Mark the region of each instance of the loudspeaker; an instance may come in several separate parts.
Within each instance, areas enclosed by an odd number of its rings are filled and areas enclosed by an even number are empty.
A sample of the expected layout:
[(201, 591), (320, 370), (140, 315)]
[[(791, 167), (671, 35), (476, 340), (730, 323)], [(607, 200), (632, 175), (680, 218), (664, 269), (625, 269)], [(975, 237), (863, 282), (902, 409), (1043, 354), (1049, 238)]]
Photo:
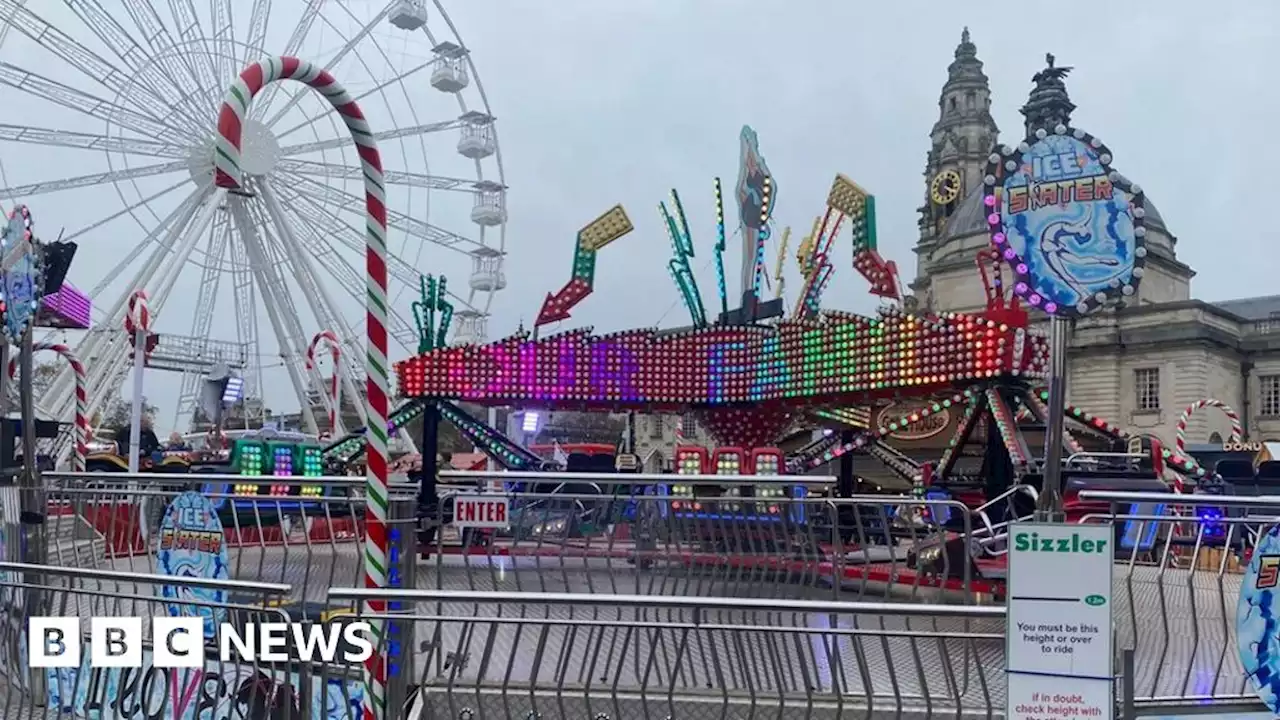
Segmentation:
[(67, 242), (56, 242), (43, 246), (44, 266), (44, 296), (52, 295), (60, 290), (64, 282), (72, 261), (78, 248), (77, 243)]

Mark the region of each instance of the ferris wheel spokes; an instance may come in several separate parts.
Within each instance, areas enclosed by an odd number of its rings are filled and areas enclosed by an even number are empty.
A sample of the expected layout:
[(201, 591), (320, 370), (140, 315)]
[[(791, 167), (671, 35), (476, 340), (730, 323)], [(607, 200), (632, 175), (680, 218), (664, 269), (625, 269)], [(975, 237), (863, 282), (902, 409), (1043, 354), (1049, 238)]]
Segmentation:
[(271, 284), (262, 290), (269, 294), (286, 310), (281, 315), (285, 336), (276, 335), (279, 347), (289, 349), (286, 361), (292, 363), (306, 379), (303, 395), (298, 397), (299, 403), (312, 408), (312, 390), (323, 394), (326, 381), (316, 368), (310, 366), (306, 361), (306, 350), (309, 345), (309, 339), (302, 325), (302, 316), (298, 311), (296, 300), (287, 283), (287, 278), (292, 277), (298, 285), (314, 316), (322, 325), (326, 322), (322, 315), (317, 314), (314, 303), (315, 289), (304, 286), (299, 271), (292, 262), (288, 242), (290, 229), (280, 227), (272, 221), (265, 199), (264, 182), (255, 182), (254, 188), (262, 202), (255, 203), (251, 210), (251, 215), (258, 229), (263, 250), (270, 264), (262, 274)]
[[(293, 195), (286, 184), (271, 187), (291, 202), (281, 206), (284, 213), (296, 219), (299, 227), (305, 228), (304, 235), (313, 241), (304, 243), (304, 257), (323, 258), (326, 268), (347, 295), (358, 302), (363, 300), (366, 291), (364, 278), (347, 259), (321, 240), (325, 237), (336, 238), (354, 251), (365, 241), (356, 229), (331, 216), (323, 216), (319, 209), (302, 209), (306, 201), (305, 196)], [(392, 335), (410, 353), (416, 349), (416, 330), (397, 307), (390, 307), (388, 319)], [(396, 272), (409, 266), (393, 254), (388, 253), (388, 264), (391, 275), (407, 285), (417, 281), (417, 274)], [(353, 333), (348, 341), (353, 343), (356, 337)], [(336, 304), (329, 302), (336, 310)], [(360, 357), (358, 352), (352, 357)]]
[[(227, 252), (228, 241), (230, 234), (230, 223), (226, 213), (219, 213), (205, 249), (206, 263), (202, 269), (200, 282), (197, 291), (196, 307), (190, 337), (209, 337), (222, 273), (222, 265)], [(195, 369), (183, 370), (178, 401), (175, 407), (174, 428), (178, 427), (183, 415), (189, 411), (193, 412), (197, 402), (203, 374)]]
[[(213, 193), (211, 182), (194, 192), (177, 207), (134, 248), (133, 257), (139, 256), (146, 247), (151, 246), (151, 253), (131, 279), (128, 288), (144, 287), (168, 254), (168, 250), (188, 227), (203, 204)], [(111, 368), (98, 366), (103, 360), (102, 348), (113, 339), (123, 318), (127, 299), (127, 292), (117, 296), (115, 303), (106, 311), (104, 320), (77, 344), (75, 351), (79, 357), (85, 358), (91, 382), (95, 381), (99, 372), (110, 374)], [(71, 407), (69, 392), (73, 378), (69, 371), (60, 371), (42, 394), (41, 404), (43, 411), (53, 418), (64, 420)], [(90, 297), (101, 297), (107, 286), (114, 283), (127, 265), (115, 267), (114, 276), (108, 276), (90, 293)]]
[[(165, 142), (97, 134), (0, 123), (0, 140), (4, 141), (56, 147), (101, 150), (153, 158), (177, 159), (187, 157), (190, 151), (183, 146)], [(187, 183), (185, 178), (180, 184)]]
[[(116, 104), (101, 97), (72, 87), (5, 62), (0, 62), (0, 84), (100, 121), (109, 127), (113, 125), (127, 129), (143, 137), (189, 145), (192, 138), (191, 132), (175, 126), (165, 121), (163, 115), (156, 116), (154, 110), (147, 114)], [(135, 107), (146, 109), (140, 101)]]
[[(362, 346), (355, 344), (356, 332), (347, 322), (324, 283), (320, 281), (312, 262), (285, 215), (284, 210), (270, 183), (261, 183), (260, 189), (267, 211), (276, 229), (276, 233), (294, 270), (294, 275), (304, 290), (304, 296), (310, 304), (313, 316), (317, 318), (323, 327), (333, 328), (344, 346), (356, 351), (357, 356), (363, 351)], [(362, 425), (366, 423), (365, 405), (359, 400), (365, 396), (357, 391), (350, 368), (345, 360), (349, 353), (341, 353), (337, 357), (335, 371), (339, 376), (345, 393), (355, 407)], [(336, 408), (335, 412), (340, 416), (342, 408)]]
[[(467, 121), (460, 118), (452, 120), (418, 125), (374, 133), (372, 137), (379, 143), (407, 137), (413, 137), (451, 130), (458, 130), (467, 125)], [(331, 139), (292, 145), (281, 148), (280, 154), (282, 158), (294, 157), (308, 153), (345, 148), (351, 142), (346, 138), (331, 138)], [(309, 126), (323, 116), (318, 116), (312, 120), (298, 126), (291, 130), (277, 135), (277, 139), (281, 139), (290, 132)]]
[[(149, 302), (153, 313), (157, 313), (164, 305), (198, 241), (208, 229), (226, 191), (206, 187), (189, 198), (190, 206), (182, 214), (181, 220), (173, 225), (164, 243), (159, 244), (135, 277), (134, 289), (148, 289), (157, 275), (161, 278)], [(82, 343), (94, 358), (90, 373), (91, 393), (88, 412), (91, 416), (113, 393), (132, 363), (131, 348), (121, 326), (127, 295), (122, 295), (109, 313), (104, 331), (90, 334)], [(50, 414), (61, 419), (67, 412), (67, 408), (55, 402)], [(70, 448), (64, 442), (57, 452), (57, 462), (63, 463)], [(43, 396), (57, 398), (54, 394), (58, 377)]]
[(297, 347), (288, 331), (280, 310), (291, 305), (286, 298), (278, 298), (272, 280), (266, 273), (267, 269), (273, 267), (270, 263), (264, 242), (246, 207), (242, 197), (233, 195), (231, 209), (238, 236), (246, 249), (249, 260), (249, 270), (260, 293), (261, 301), (278, 342), (278, 347), (284, 367), (297, 397), (305, 399), (301, 404), (301, 415), (309, 434), (318, 435), (319, 429), (307, 392), (307, 385), (299, 371)]
[[(289, 57), (296, 57), (317, 18), (321, 15), (320, 11), (326, 0), (308, 0), (307, 6), (303, 11), (281, 55)], [(250, 118), (260, 122), (270, 107), (278, 92), (283, 89), (279, 82), (263, 87), (253, 107), (250, 108)], [(260, 58), (246, 56), (241, 66), (246, 66)], [(269, 2), (269, 0), (256, 0), (254, 12), (258, 11), (256, 2)]]

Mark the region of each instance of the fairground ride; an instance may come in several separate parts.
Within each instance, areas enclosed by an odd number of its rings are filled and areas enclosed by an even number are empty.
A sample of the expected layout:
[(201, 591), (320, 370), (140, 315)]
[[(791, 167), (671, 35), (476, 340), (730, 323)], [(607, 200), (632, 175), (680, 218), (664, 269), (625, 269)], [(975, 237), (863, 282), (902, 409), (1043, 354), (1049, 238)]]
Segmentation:
[[(312, 409), (326, 398), (327, 376), (305, 361), (308, 342), (318, 329), (333, 330), (346, 350), (338, 367), (351, 425), (363, 424), (363, 374), (353, 360), (363, 358), (364, 316), (349, 311), (365, 303), (363, 172), (346, 130), (324, 99), (301, 85), (273, 84), (257, 99), (243, 128), (245, 187), (218, 203), (213, 182), (214, 126), (228, 79), (254, 59), (280, 55), (313, 57), (346, 82), (375, 129), (385, 168), (392, 340), (412, 352), (417, 336), (398, 299), (419, 285), (418, 267), (430, 252), (433, 265), (469, 279), (444, 291), (456, 309), (455, 340), (483, 343), (492, 296), (505, 287), (506, 190), (495, 119), (471, 53), (439, 0), (396, 0), (348, 4), (272, 0), (152, 3), (129, 0), (112, 10), (97, 0), (76, 1), (56, 17), (41, 3), (0, 0), (0, 99), (10, 111), (1, 127), (0, 202), (21, 198), (41, 217), (58, 217), (64, 239), (79, 242), (92, 257), (77, 264), (73, 278), (96, 302), (91, 330), (69, 346), (87, 365), (90, 416), (116, 393), (131, 366), (125, 316), (128, 297), (144, 290), (156, 322), (147, 367), (182, 375), (175, 425), (182, 428), (193, 415), (201, 380), (214, 364), (224, 364), (246, 379), (244, 396), (277, 404), (299, 403), (305, 431), (316, 436), (325, 420)], [(70, 423), (75, 408), (72, 372), (64, 369), (37, 400), (41, 416)], [(72, 452), (69, 433), (55, 450), (60, 460)], [(245, 403), (246, 413), (261, 413), (261, 404)]]
[[(737, 197), (746, 255), (741, 306), (730, 310), (722, 259), (725, 235), (720, 181), (716, 180), (718, 317), (711, 322), (689, 264), (694, 249), (678, 193), (660, 207), (675, 252), (668, 266), (690, 316), (691, 326), (679, 330), (637, 329), (596, 336), (588, 327), (538, 338), (539, 327), (568, 317), (571, 308), (591, 294), (597, 251), (633, 229), (620, 205), (579, 232), (570, 283), (546, 298), (535, 329), (490, 344), (437, 347), (395, 365), (401, 393), (427, 418), (423, 449), (431, 447), (432, 415), (448, 416), (456, 402), (550, 410), (694, 413), (720, 445), (716, 448), (676, 447), (676, 474), (761, 475), (754, 485), (705, 489), (673, 481), (658, 490), (671, 496), (671, 511), (696, 514), (703, 502), (728, 503), (744, 516), (785, 513), (771, 498), (797, 497), (802, 488), (777, 477), (838, 464), (837, 498), (860, 492), (849, 460), (854, 454), (871, 453), (925, 496), (931, 492), (962, 500), (980, 513), (1001, 513), (981, 520), (988, 529), (1029, 512), (1035, 493), (1043, 471), (1042, 445), (1046, 420), (1047, 340), (1005, 281), (999, 255), (981, 252), (977, 262), (987, 293), (987, 308), (978, 314), (908, 312), (901, 308), (896, 269), (876, 252), (875, 198), (842, 175), (835, 179), (824, 210), (798, 254), (805, 285), (791, 313), (784, 312), (780, 297), (762, 298), (763, 242), (772, 233), (771, 214), (778, 187), (760, 156), (754, 132), (745, 128)], [(1179, 491), (1186, 479), (1205, 478), (1208, 472), (1179, 447), (1170, 450), (1154, 440), (1134, 437), (1079, 408), (1068, 406), (1065, 445), (1076, 459), (1067, 476), (1068, 514), (1075, 517), (1090, 509), (1077, 501), (1079, 489), (1165, 490), (1166, 471)], [(872, 293), (890, 301), (874, 318), (821, 309), (821, 297), (833, 274), (832, 247), (838, 231), (851, 226), (854, 268), (870, 283)], [(894, 435), (942, 414), (951, 438), (934, 462), (917, 462), (894, 447)], [(827, 430), (811, 445), (788, 457), (775, 447), (782, 434), (798, 426)], [(957, 462), (966, 452), (984, 459), (980, 468), (961, 470)], [(424, 488), (423, 506), (433, 505), (432, 489)], [(903, 412), (879, 412), (887, 402)], [(1001, 567), (983, 571), (998, 577)]]

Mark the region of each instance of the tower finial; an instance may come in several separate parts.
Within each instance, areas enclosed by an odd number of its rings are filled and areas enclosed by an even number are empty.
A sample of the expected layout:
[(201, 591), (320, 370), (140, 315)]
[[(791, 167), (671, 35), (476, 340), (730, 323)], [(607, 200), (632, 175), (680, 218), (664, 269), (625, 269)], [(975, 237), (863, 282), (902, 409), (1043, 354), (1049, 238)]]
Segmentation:
[(1056, 66), (1056, 58), (1052, 53), (1045, 53), (1046, 67), (1033, 76), (1034, 85), (1027, 103), (1021, 110), (1026, 120), (1026, 129), (1029, 134), (1038, 128), (1050, 129), (1060, 124), (1067, 126), (1070, 122), (1070, 114), (1076, 107), (1070, 100), (1064, 80), (1074, 68)]
[(964, 26), (961, 39), (961, 43), (970, 43), (970, 32), (968, 26)]

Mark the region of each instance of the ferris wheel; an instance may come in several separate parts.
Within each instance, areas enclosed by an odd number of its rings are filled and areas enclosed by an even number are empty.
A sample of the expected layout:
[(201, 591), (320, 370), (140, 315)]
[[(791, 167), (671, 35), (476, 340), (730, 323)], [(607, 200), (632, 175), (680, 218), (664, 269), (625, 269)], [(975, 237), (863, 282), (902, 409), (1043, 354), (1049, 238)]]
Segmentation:
[[(245, 396), (302, 407), (306, 429), (316, 433), (329, 379), (305, 359), (313, 335), (330, 329), (345, 346), (337, 363), (346, 398), (362, 398), (365, 290), (363, 173), (347, 130), (324, 98), (299, 83), (274, 83), (256, 97), (243, 130), (245, 193), (225, 194), (212, 185), (216, 113), (231, 82), (247, 64), (267, 56), (301, 56), (327, 68), (356, 98), (375, 133), (386, 172), (390, 333), (405, 353), (416, 352), (417, 332), (410, 307), (423, 273), (448, 277), (454, 342), (483, 341), (493, 295), (504, 288), (506, 190), (495, 122), (471, 53), (439, 0), (166, 0), (0, 0), (0, 103), (7, 121), (0, 125), (0, 206), (25, 203), (48, 241), (58, 235), (81, 246), (68, 280), (95, 300), (94, 326), (74, 349), (89, 367), (89, 402), (96, 407), (120, 388), (130, 368), (132, 354), (123, 323), (129, 296), (145, 289), (159, 339), (152, 366), (182, 374), (175, 425), (192, 416), (201, 379), (210, 365), (226, 364), (245, 377)], [(37, 401), (50, 418), (69, 418), (73, 407), (72, 374), (63, 371)]]

